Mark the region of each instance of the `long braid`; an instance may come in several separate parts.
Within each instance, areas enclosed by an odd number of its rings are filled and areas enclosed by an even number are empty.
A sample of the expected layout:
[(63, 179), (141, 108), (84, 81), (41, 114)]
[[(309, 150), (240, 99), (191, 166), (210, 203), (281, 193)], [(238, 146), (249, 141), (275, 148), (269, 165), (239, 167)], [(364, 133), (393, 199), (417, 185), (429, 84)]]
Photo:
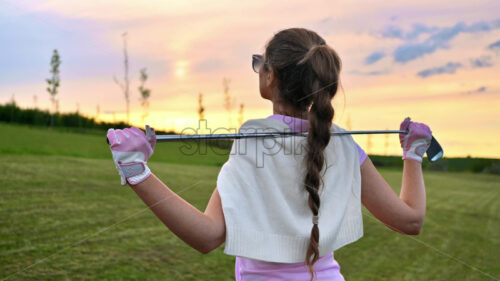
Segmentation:
[(307, 153), (305, 157), (307, 173), (304, 179), (304, 188), (309, 193), (308, 204), (313, 214), (313, 225), (311, 230), (310, 239), (305, 261), (311, 274), (311, 280), (315, 279), (313, 264), (320, 258), (319, 247), (319, 231), (318, 222), (320, 206), (319, 188), (324, 185), (321, 173), (325, 162), (324, 151), (330, 141), (332, 120), (334, 116), (334, 111), (331, 101), (336, 94), (339, 82), (339, 74), (341, 67), (340, 59), (334, 50), (330, 48), (320, 36), (313, 32), (302, 28), (293, 28), (278, 32), (268, 44), (266, 50), (266, 60), (274, 70), (279, 81), (278, 87), (282, 99), (299, 110), (306, 110), (310, 106), (308, 116), (309, 124)]
[[(309, 206), (314, 216), (319, 216), (320, 200), (318, 192), (323, 183), (320, 173), (324, 165), (324, 151), (330, 140), (331, 122), (327, 120), (332, 120), (334, 116), (334, 110), (330, 102), (330, 96), (326, 91), (321, 91), (316, 94), (310, 110), (309, 121), (310, 124), (308, 138), (308, 149), (306, 157), (307, 171), (304, 182), (305, 187), (309, 194)], [(306, 263), (313, 277), (313, 265), (319, 258), (319, 229), (318, 224), (314, 223), (312, 227), (309, 246), (306, 255)]]

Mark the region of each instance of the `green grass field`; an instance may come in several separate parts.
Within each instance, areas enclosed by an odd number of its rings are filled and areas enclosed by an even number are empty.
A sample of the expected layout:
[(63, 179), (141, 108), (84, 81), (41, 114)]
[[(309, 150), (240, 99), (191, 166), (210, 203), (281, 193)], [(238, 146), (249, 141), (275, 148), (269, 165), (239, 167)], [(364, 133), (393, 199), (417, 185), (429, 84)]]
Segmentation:
[[(103, 136), (89, 136), (73, 133), (54, 132), (50, 130), (0, 124), (3, 135), (0, 142), (0, 280), (234, 280), (234, 256), (223, 255), (223, 246), (209, 254), (203, 255), (192, 249), (169, 231), (142, 202), (129, 187), (122, 187)], [(500, 177), (495, 175), (448, 172), (429, 172), (425, 171), (428, 203), (427, 215), (422, 233), (418, 236), (405, 236), (389, 230), (364, 210), (364, 238), (335, 252), (346, 280), (500, 280)], [(203, 212), (215, 185), (218, 172), (228, 154), (210, 152), (205, 155), (186, 156), (179, 152), (179, 144), (159, 144), (150, 163), (151, 169), (172, 189)], [(380, 169), (381, 174), (392, 186), (399, 187), (401, 180), (401, 171)]]

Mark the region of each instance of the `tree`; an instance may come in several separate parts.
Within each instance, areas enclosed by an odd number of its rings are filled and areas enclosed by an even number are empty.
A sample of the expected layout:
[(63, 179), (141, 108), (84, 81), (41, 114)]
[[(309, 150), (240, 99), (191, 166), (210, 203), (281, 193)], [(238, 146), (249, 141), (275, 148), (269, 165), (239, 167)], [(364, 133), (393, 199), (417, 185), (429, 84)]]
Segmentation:
[(200, 91), (198, 98), (198, 110), (199, 120), (205, 119), (204, 118), (205, 107), (203, 105), (203, 95)]
[(147, 79), (148, 79), (147, 70), (148, 69), (144, 68), (140, 70), (140, 81), (141, 83), (138, 89), (141, 95), (140, 101), (144, 111), (142, 116), (143, 122), (144, 124), (145, 118), (146, 118), (148, 114), (149, 102), (148, 100), (150, 96), (151, 92), (151, 90), (144, 87), (144, 85)]
[(118, 79), (114, 76), (113, 78), (115, 82), (115, 83), (119, 85), (123, 92), (125, 97), (126, 105), (127, 123), (130, 123), (129, 109), (130, 109), (129, 88), (128, 67), (128, 62), (127, 43), (126, 39), (127, 35), (127, 31), (122, 34), (124, 46), (123, 48), (124, 58), (124, 81), (122, 82), (118, 81)]
[[(50, 64), (51, 66), (50, 72), (53, 76), (45, 81), (49, 84), (48, 85), (47, 90), (51, 97), (50, 98), (53, 108), (57, 113), (58, 111), (58, 102), (55, 97), (58, 92), (58, 87), (60, 86), (59, 67), (62, 62), (58, 53), (57, 49), (54, 49)], [(51, 127), (55, 126), (54, 125), (54, 113), (52, 113), (51, 116)]]
[(239, 126), (240, 128), (243, 123), (243, 119), (244, 105), (243, 103), (242, 103), (240, 104), (239, 115), (238, 120)]
[(230, 128), (232, 125), (232, 110), (234, 106), (235, 102), (235, 98), (231, 98), (231, 96), (229, 92), (229, 87), (230, 79), (226, 78), (223, 78), (224, 99), (224, 106), (225, 108), (228, 113), (228, 120)]

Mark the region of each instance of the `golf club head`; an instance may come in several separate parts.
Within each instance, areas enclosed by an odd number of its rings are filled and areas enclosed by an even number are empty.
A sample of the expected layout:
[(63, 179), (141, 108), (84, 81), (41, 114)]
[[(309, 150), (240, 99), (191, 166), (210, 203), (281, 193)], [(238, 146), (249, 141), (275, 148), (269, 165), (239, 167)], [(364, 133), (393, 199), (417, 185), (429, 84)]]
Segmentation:
[(442, 148), (433, 135), (431, 141), (431, 142), (429, 147), (426, 152), (428, 160), (431, 162), (435, 162), (439, 160), (443, 157), (444, 153)]
[[(433, 135), (431, 141), (431, 142), (429, 147), (426, 152), (429, 162), (435, 162), (439, 160), (443, 157), (444, 153), (442, 148)], [(407, 133), (409, 133), (409, 127), (411, 119), (412, 118), (409, 117), (405, 118), (404, 122), (407, 120), (408, 124), (406, 128)]]

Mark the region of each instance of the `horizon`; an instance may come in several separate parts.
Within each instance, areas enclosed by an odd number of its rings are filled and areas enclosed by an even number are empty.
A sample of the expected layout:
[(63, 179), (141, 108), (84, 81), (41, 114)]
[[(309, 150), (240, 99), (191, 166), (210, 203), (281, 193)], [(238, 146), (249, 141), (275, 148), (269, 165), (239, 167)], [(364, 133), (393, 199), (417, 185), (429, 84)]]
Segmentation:
[[(258, 76), (251, 70), (251, 55), (262, 52), (266, 42), (280, 29), (299, 26), (313, 30), (323, 37), (342, 59), (341, 86), (333, 101), (335, 111), (334, 124), (354, 130), (397, 130), (404, 117), (410, 116), (413, 121), (427, 124), (443, 148), (446, 157), (500, 158), (500, 112), (500, 82), (498, 75), (500, 68), (500, 18), (494, 11), (500, 10), (500, 2), (481, 1), (472, 3), (422, 1), (418, 2), (374, 3), (361, 11), (357, 9), (362, 1), (343, 1), (341, 5), (333, 6), (327, 1), (318, 1), (313, 4), (303, 1), (292, 1), (269, 4), (263, 1), (240, 3), (225, 1), (204, 5), (197, 1), (154, 1), (148, 7), (137, 1), (112, 1), (67, 3), (63, 1), (8, 1), (0, 3), (0, 40), (5, 43), (0, 48), (0, 103), (7, 103), (13, 98), (21, 108), (35, 107), (34, 95), (39, 109), (50, 109), (49, 94), (45, 91), (53, 48), (61, 55), (61, 86), (56, 97), (60, 102), (60, 112), (78, 112), (89, 117), (95, 117), (100, 106), (99, 121), (125, 121), (125, 102), (122, 91), (113, 80), (113, 76), (121, 78), (123, 74), (122, 33), (126, 31), (130, 65), (131, 125), (143, 127), (139, 100), (139, 70), (146, 67), (150, 76), (145, 86), (151, 90), (150, 107), (146, 123), (160, 130), (174, 129), (178, 132), (187, 127), (197, 128), (198, 120), (198, 92), (204, 95), (205, 117), (212, 128), (237, 126), (239, 104), (244, 103), (244, 120), (266, 117), (273, 114), (271, 103), (259, 97)], [(369, 141), (367, 136), (354, 136), (355, 141), (368, 153), (375, 155), (401, 155), (398, 136), (374, 135)], [(223, 78), (230, 78), (229, 91), (236, 101), (230, 123), (223, 102)]]

